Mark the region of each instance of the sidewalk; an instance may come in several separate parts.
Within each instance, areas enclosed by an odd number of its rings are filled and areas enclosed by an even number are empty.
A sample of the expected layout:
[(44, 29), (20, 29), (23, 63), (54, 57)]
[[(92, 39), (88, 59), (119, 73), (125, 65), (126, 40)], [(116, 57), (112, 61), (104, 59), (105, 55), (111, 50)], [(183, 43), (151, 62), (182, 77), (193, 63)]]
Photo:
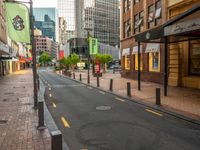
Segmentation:
[(33, 108), (33, 97), (32, 70), (23, 70), (7, 76), (0, 78), (0, 149), (3, 150), (47, 150), (51, 149), (51, 142), (50, 135), (47, 129), (40, 131), (37, 130), (38, 120), (37, 112)]
[[(147, 103), (151, 104), (155, 104), (155, 89), (157, 88), (161, 88), (161, 103), (163, 107), (181, 114), (194, 119), (200, 120), (200, 90), (178, 87), (168, 87), (168, 95), (166, 98), (163, 94), (163, 87), (162, 85), (149, 82), (141, 82), (141, 91), (137, 91), (137, 82), (138, 81), (124, 78), (123, 79), (119, 73), (114, 74), (110, 72), (102, 75), (104, 76), (100, 78), (100, 87), (106, 90), (109, 90), (110, 79), (112, 78), (113, 80), (113, 92), (119, 94), (123, 96), (127, 96), (127, 82), (131, 82), (131, 87), (132, 99), (133, 99)], [(87, 71), (78, 71), (74, 74), (76, 74), (76, 79), (79, 80), (79, 75), (81, 72), (82, 76), (82, 82), (87, 83)], [(97, 84), (96, 78), (92, 76), (92, 73), (90, 76), (91, 79), (90, 82), (91, 85), (96, 86)]]

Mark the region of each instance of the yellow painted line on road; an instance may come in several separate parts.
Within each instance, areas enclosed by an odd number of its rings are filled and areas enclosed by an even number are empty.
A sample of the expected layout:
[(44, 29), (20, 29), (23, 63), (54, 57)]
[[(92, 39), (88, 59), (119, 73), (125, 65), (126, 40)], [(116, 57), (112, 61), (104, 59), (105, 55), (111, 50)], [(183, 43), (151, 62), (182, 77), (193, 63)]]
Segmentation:
[(117, 97), (114, 99), (121, 101), (121, 102), (125, 102), (125, 100), (121, 98)]
[(70, 128), (70, 126), (66, 119), (63, 117), (61, 117), (61, 120), (65, 128)]
[(98, 92), (105, 95), (105, 92), (101, 91)]
[(50, 92), (49, 97), (52, 97), (52, 94)]
[(53, 108), (56, 108), (57, 107), (55, 103), (53, 103), (52, 102)]
[(149, 109), (145, 109), (146, 111), (159, 116), (162, 117), (164, 115), (162, 114)]

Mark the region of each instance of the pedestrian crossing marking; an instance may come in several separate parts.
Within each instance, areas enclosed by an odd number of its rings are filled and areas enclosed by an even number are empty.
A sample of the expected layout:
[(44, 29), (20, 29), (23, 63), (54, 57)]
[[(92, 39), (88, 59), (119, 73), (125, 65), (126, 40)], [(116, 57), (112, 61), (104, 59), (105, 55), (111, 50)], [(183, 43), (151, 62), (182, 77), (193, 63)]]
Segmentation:
[(88, 86), (86, 87), (89, 89), (94, 89), (92, 87)]
[(121, 102), (125, 102), (125, 100), (118, 97), (117, 97), (114, 99), (121, 101)]
[(63, 117), (61, 117), (61, 120), (65, 128), (70, 128), (70, 126), (66, 119)]
[(52, 97), (52, 94), (49, 94), (49, 97)]
[(162, 117), (163, 115), (159, 113), (149, 109), (145, 109), (146, 111), (159, 116)]

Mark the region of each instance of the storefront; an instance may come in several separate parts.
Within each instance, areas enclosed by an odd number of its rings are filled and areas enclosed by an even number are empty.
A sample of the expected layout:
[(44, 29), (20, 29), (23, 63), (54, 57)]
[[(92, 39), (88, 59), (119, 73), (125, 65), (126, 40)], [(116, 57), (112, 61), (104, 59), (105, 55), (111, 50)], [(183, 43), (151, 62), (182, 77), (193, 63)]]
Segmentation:
[[(176, 86), (189, 87), (193, 88), (200, 89), (200, 17), (199, 19), (200, 13), (200, 4), (191, 9), (173, 19), (172, 19), (160, 27), (144, 32), (140, 34), (136, 35), (135, 39), (138, 45), (146, 45), (146, 53), (149, 53), (147, 58), (149, 65), (149, 72), (161, 72), (163, 78), (164, 92), (167, 96), (167, 85)], [(140, 76), (142, 72), (142, 69), (138, 69), (138, 83), (140, 83)], [(157, 43), (157, 50), (153, 49), (156, 47), (154, 43)], [(139, 46), (138, 47), (138, 50), (141, 54)], [(161, 46), (159, 49), (159, 45)]]

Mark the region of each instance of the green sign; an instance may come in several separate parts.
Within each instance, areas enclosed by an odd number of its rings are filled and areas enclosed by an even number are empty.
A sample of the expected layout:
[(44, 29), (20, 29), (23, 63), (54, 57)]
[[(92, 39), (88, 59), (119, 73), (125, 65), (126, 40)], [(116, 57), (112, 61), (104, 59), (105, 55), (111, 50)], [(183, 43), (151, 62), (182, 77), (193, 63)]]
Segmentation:
[(30, 28), (29, 17), (29, 13), (28, 9), (25, 5), (18, 3), (9, 3), (9, 2), (5, 4), (6, 11), (7, 25), (9, 37), (13, 40), (17, 42), (30, 43)]
[(91, 38), (90, 36), (89, 41), (89, 45), (90, 55), (94, 55), (98, 53), (98, 39), (94, 38)]

